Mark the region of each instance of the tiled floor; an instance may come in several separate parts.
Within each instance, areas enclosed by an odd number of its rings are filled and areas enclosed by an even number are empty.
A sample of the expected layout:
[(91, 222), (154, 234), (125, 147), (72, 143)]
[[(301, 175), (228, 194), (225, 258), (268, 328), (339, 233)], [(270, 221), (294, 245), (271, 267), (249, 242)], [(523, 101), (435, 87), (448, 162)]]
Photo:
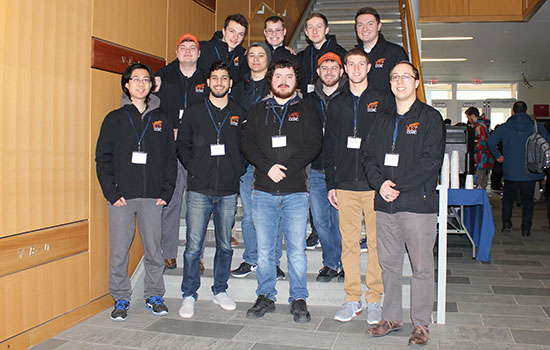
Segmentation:
[[(430, 325), (432, 340), (424, 349), (481, 350), (550, 350), (550, 236), (544, 202), (536, 204), (534, 224), (531, 237), (521, 237), (519, 229), (521, 208), (514, 208), (514, 228), (511, 234), (500, 234), (500, 202), (498, 194), (493, 194), (491, 199), (495, 221), (497, 227), (491, 253), (493, 261), (489, 264), (471, 260), (471, 249), (465, 239), (457, 236), (449, 236), (447, 325)], [(312, 321), (306, 324), (297, 324), (292, 321), (288, 305), (278, 302), (276, 312), (256, 320), (247, 319), (244, 314), (251, 303), (239, 303), (235, 312), (224, 311), (209, 301), (201, 300), (197, 302), (195, 316), (189, 321), (178, 317), (179, 299), (168, 299), (169, 315), (157, 318), (146, 310), (142, 300), (133, 301), (127, 322), (114, 323), (109, 319), (110, 308), (39, 345), (33, 349), (222, 349), (284, 350), (289, 349), (405, 349), (412, 324), (407, 323), (404, 330), (382, 338), (370, 338), (365, 335), (366, 315), (362, 314), (351, 322), (341, 323), (332, 320), (336, 307), (311, 306)]]

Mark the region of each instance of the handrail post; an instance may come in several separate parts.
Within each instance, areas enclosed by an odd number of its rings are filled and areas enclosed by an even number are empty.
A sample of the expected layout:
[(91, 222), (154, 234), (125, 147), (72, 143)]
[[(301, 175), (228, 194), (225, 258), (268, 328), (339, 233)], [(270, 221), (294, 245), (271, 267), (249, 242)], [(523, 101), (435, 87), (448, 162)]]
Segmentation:
[(407, 37), (409, 41), (411, 52), (411, 60), (414, 66), (418, 69), (419, 73), (419, 78), (420, 82), (419, 86), (417, 90), (417, 96), (422, 102), (426, 101), (423, 77), (420, 56), (416, 31), (414, 19), (412, 9), (412, 5), (411, 0), (404, 0), (405, 8), (406, 19), (407, 33), (408, 33)]

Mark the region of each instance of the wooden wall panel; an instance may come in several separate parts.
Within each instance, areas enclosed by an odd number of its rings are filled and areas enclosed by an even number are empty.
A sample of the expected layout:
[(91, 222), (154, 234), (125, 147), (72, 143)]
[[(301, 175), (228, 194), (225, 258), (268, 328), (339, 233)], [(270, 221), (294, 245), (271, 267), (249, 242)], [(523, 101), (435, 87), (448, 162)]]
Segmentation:
[[(215, 30), (220, 30), (223, 28), (225, 20), (228, 15), (240, 13), (244, 15), (248, 20), (250, 9), (250, 0), (237, 0), (225, 1), (217, 0), (217, 9), (215, 19)], [(243, 41), (242, 46), (246, 48), (249, 46), (250, 40), (249, 36), (251, 32), (248, 32)]]
[(94, 0), (93, 13), (93, 24), (92, 35), (105, 40), (161, 57), (165, 57), (166, 47), (166, 26), (167, 0), (160, 1), (152, 0)]
[(18, 1), (0, 0), (0, 77), (4, 83), (0, 87), (0, 237), (86, 219), (88, 212), (88, 148), (89, 78), (91, 11), (91, 3), (86, 0), (62, 0), (56, 1), (24, 0)]
[(470, 0), (469, 11), (470, 9), (470, 16), (490, 16), (511, 15), (515, 15), (522, 14), (522, 0), (486, 0), (482, 1), (474, 0)]
[(467, 16), (469, 13), (469, 0), (420, 0), (419, 5), (419, 15), (422, 17), (432, 17), (436, 16), (440, 17), (451, 16)]
[(89, 301), (88, 256), (87, 252), (64, 259), (59, 260), (0, 278), (0, 332), (0, 341), (33, 327), (81, 306)]

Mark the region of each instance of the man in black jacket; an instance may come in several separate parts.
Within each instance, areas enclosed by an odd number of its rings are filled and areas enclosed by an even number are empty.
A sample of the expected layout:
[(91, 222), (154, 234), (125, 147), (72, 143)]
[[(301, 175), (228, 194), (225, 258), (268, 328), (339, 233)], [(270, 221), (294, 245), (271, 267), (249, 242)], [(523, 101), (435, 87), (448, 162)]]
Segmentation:
[(302, 78), (299, 86), (303, 94), (313, 92), (315, 84), (318, 79), (318, 75), (316, 71), (318, 59), (327, 52), (332, 52), (338, 55), (343, 62), (346, 50), (338, 44), (334, 35), (328, 35), (329, 31), (328, 20), (322, 13), (311, 13), (306, 21), (305, 28), (305, 32), (308, 39), (308, 46), (298, 54), (298, 59), (300, 70), (300, 74)]
[(286, 47), (284, 41), (286, 35), (286, 31), (284, 19), (278, 16), (272, 16), (267, 18), (264, 22), (264, 34), (266, 39), (266, 43), (271, 50), (272, 58), (272, 62), (277, 62), (282, 59), (289, 59), (297, 62), (297, 56)]
[(355, 18), (356, 33), (358, 38), (358, 44), (355, 46), (364, 50), (368, 55), (372, 66), (368, 76), (370, 84), (381, 91), (391, 94), (391, 90), (389, 82), (389, 73), (396, 63), (404, 60), (408, 60), (408, 56), (402, 47), (396, 44), (386, 41), (380, 32), (382, 25), (378, 12), (373, 7), (363, 7), (357, 11)]
[[(160, 89), (156, 94), (161, 100), (160, 108), (171, 118), (174, 129), (174, 135), (176, 139), (178, 127), (188, 106), (203, 100), (208, 92), (205, 88), (205, 80), (201, 71), (197, 69), (197, 62), (200, 55), (199, 42), (194, 35), (188, 33), (183, 35), (177, 40), (176, 53), (177, 58), (168, 65), (159, 70), (155, 75), (162, 81)], [(162, 236), (161, 243), (166, 268), (174, 270), (177, 266), (176, 259), (179, 242), (180, 215), (182, 207), (183, 195), (186, 185), (187, 172), (182, 164), (178, 161), (178, 173), (174, 193), (169, 205), (165, 206), (163, 210)]]
[(305, 240), (308, 211), (306, 166), (320, 153), (322, 142), (322, 132), (320, 118), (312, 112), (312, 108), (296, 91), (298, 79), (298, 69), (296, 63), (288, 60), (282, 60), (271, 66), (268, 71), (267, 78), (271, 88), (271, 93), (259, 103), (252, 106), (243, 125), (241, 141), (241, 151), (254, 167), (254, 188), (252, 194), (252, 216), (257, 235), (258, 263), (257, 275), (258, 285), (256, 292), (258, 297), (253, 307), (247, 311), (247, 317), (261, 317), (266, 313), (274, 310), (276, 276), (275, 259), (276, 241), (280, 225), (284, 233), (289, 263), (290, 293), (291, 312), (295, 322), (309, 322), (311, 317), (307, 309), (306, 300), (308, 296), (307, 283), (307, 259), (305, 253)]
[(388, 105), (392, 98), (370, 86), (367, 75), (371, 65), (366, 54), (363, 50), (355, 48), (346, 53), (345, 69), (349, 79), (349, 86), (331, 102), (328, 109), (325, 133), (325, 174), (329, 200), (333, 206), (339, 210), (339, 223), (342, 240), (342, 265), (345, 273), (344, 288), (346, 292), (345, 302), (334, 317), (337, 321), (346, 322), (362, 312), (361, 296), (362, 296), (360, 261), (360, 245), (362, 222), (363, 216), (365, 221), (366, 242), (368, 250), (368, 261), (366, 275), (366, 283), (368, 290), (365, 295), (367, 306), (367, 321), (371, 324), (377, 323), (381, 318), (381, 298), (384, 290), (378, 258), (376, 236), (376, 223), (373, 205), (374, 191), (369, 185), (361, 167), (360, 148), (364, 143), (378, 113)]
[(149, 67), (138, 62), (128, 67), (122, 75), (121, 83), (123, 91), (122, 107), (109, 113), (103, 121), (97, 142), (96, 151), (97, 176), (104, 195), (108, 202), (110, 255), (109, 268), (109, 291), (116, 302), (110, 318), (117, 322), (126, 320), (132, 292), (132, 288), (128, 274), (128, 252), (134, 237), (136, 216), (139, 224), (139, 230), (145, 250), (144, 265), (146, 275), (144, 281), (144, 295), (147, 307), (156, 315), (165, 315), (168, 311), (162, 297), (165, 291), (163, 276), (164, 266), (160, 244), (162, 208), (169, 202), (174, 190), (177, 168), (172, 125), (164, 113), (158, 109), (160, 102), (158, 97), (150, 94), (154, 86), (154, 77)]
[(186, 216), (187, 232), (182, 286), (183, 300), (179, 312), (182, 318), (192, 318), (200, 282), (199, 261), (209, 219), (213, 215), (215, 228), (216, 248), (214, 267), (213, 302), (226, 310), (234, 310), (236, 305), (226, 292), (233, 251), (230, 244), (231, 230), (234, 225), (240, 176), (244, 173), (244, 161), (239, 150), (240, 127), (245, 114), (244, 110), (236, 103), (229, 100), (228, 94), (231, 84), (229, 68), (225, 62), (219, 61), (212, 64), (207, 81), (210, 92), (209, 97), (189, 108), (184, 116), (178, 133), (177, 146), (178, 157), (188, 172), (186, 203), (187, 209)]
[(434, 281), (434, 269), (433, 248), (435, 243), (438, 205), (436, 187), (439, 171), (443, 158), (445, 143), (445, 129), (441, 115), (437, 110), (419, 101), (416, 97), (416, 89), (419, 84), (419, 74), (415, 67), (407, 61), (403, 61), (394, 67), (390, 75), (392, 90), (395, 96), (395, 105), (377, 118), (368, 139), (368, 144), (363, 148), (365, 157), (363, 163), (368, 181), (376, 191), (374, 206), (376, 211), (379, 255), (385, 289), (383, 312), (383, 320), (376, 326), (366, 331), (373, 336), (382, 336), (402, 328), (403, 323), (402, 306), (402, 268), (405, 251), (408, 251), (413, 273), (411, 284), (411, 317), (414, 329), (409, 340), (409, 344), (425, 345), (430, 338), (428, 328), (430, 322), (433, 305)]
[(211, 40), (200, 42), (201, 54), (198, 63), (200, 69), (204, 72), (208, 72), (213, 62), (218, 61), (222, 61), (226, 62), (230, 70), (231, 77), (235, 85), (248, 70), (244, 56), (245, 50), (241, 45), (247, 31), (248, 23), (245, 17), (241, 14), (236, 14), (226, 17), (224, 24), (224, 28), (220, 31), (215, 32)]

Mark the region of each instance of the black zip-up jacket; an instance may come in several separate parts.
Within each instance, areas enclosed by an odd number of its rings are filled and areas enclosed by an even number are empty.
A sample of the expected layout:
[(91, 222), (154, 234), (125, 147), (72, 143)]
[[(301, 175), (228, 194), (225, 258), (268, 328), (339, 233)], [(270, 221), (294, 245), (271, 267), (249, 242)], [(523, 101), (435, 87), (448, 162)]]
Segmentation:
[[(321, 118), (321, 122), (323, 129), (323, 134), (325, 131), (328, 105), (333, 99), (339, 95), (349, 86), (348, 83), (347, 75), (344, 74), (340, 79), (338, 87), (336, 91), (332, 95), (328, 96), (323, 92), (323, 85), (320, 79), (316, 83), (314, 92), (307, 94), (306, 99), (310, 100), (316, 112)], [(327, 153), (324, 144), (321, 153), (311, 162), (311, 168), (324, 173), (326, 153)]]
[[(287, 103), (287, 110), (283, 116), (284, 106), (279, 105), (271, 94), (267, 96), (260, 102), (252, 106), (248, 111), (246, 120), (243, 124), (241, 139), (241, 151), (251, 164), (255, 166), (254, 175), (254, 189), (274, 194), (282, 194), (304, 192), (308, 191), (306, 167), (320, 152), (322, 145), (322, 130), (319, 116), (317, 116), (309, 102), (302, 99), (299, 93)], [(267, 175), (273, 164), (282, 164), (288, 169), (283, 172), (287, 175), (281, 182), (274, 183)], [(273, 111), (274, 110), (284, 119), (280, 135), (286, 136), (286, 147), (272, 148), (272, 137), (279, 135), (280, 121)]]
[[(385, 40), (384, 36), (380, 32), (377, 42), (368, 55), (371, 68), (368, 74), (369, 84), (381, 91), (392, 95), (389, 79), (389, 75), (394, 66), (399, 62), (403, 60), (408, 60), (408, 57), (405, 51), (401, 46)], [(356, 46), (358, 48), (364, 49), (363, 43), (359, 42)]]
[[(390, 109), (378, 116), (365, 146), (363, 164), (369, 182), (376, 191), (374, 207), (376, 211), (380, 211), (388, 213), (405, 212), (422, 213), (437, 213), (438, 205), (436, 186), (445, 148), (445, 129), (442, 117), (438, 111), (416, 99), (408, 112), (399, 118), (395, 146), (392, 152), (393, 135), (396, 123), (397, 113), (395, 103)], [(379, 195), (379, 189), (386, 180), (391, 180), (397, 185), (393, 188), (401, 192), (395, 201), (388, 203)], [(384, 161), (387, 153), (398, 153), (399, 157), (398, 167), (385, 166)]]
[[(202, 102), (195, 104), (188, 108), (178, 132), (178, 137), (176, 142), (178, 157), (188, 172), (188, 190), (210, 195), (221, 196), (238, 193), (240, 176), (245, 173), (244, 160), (239, 150), (241, 124), (247, 113), (236, 103), (230, 100), (226, 107), (221, 110), (213, 105), (206, 97)], [(219, 143), (225, 145), (225, 155), (219, 156), (211, 156), (211, 145), (217, 143), (217, 132), (208, 111), (207, 104), (214, 120), (220, 129)]]
[(271, 51), (272, 56), (271, 60), (271, 64), (275, 63), (281, 60), (282, 59), (287, 59), (295, 62), (298, 63), (298, 56), (293, 54), (286, 48), (284, 44), (274, 49), (272, 45), (267, 42), (267, 40), (266, 39), (265, 43), (269, 48)]
[[(170, 200), (174, 190), (177, 171), (177, 163), (173, 132), (173, 128), (169, 119), (158, 107), (160, 102), (157, 96), (150, 95), (146, 110), (141, 114), (125, 94), (123, 94), (122, 107), (109, 113), (105, 118), (102, 124), (96, 147), (96, 172), (105, 198), (112, 204), (122, 197), (126, 199), (145, 198), (162, 198), (167, 204)], [(132, 153), (138, 150), (138, 136), (147, 128), (141, 144), (141, 151), (147, 153), (147, 159), (146, 164), (132, 164)]]
[(326, 152), (325, 163), (325, 178), (328, 190), (337, 189), (359, 191), (367, 191), (372, 190), (368, 183), (361, 165), (362, 158), (360, 149), (353, 149), (347, 148), (348, 137), (354, 136), (354, 103), (358, 98), (357, 118), (357, 132), (356, 137), (361, 137), (361, 147), (365, 143), (376, 116), (393, 102), (393, 98), (375, 89), (369, 85), (359, 98), (353, 95), (348, 85), (341, 94), (334, 99), (329, 105), (325, 130), (324, 148)]
[(187, 107), (195, 103), (202, 101), (209, 93), (204, 76), (201, 70), (197, 69), (191, 77), (187, 77), (182, 74), (179, 68), (179, 62), (176, 58), (174, 61), (159, 70), (155, 75), (160, 77), (162, 81), (160, 90), (156, 94), (161, 100), (160, 109), (166, 113), (171, 120), (174, 128), (178, 128)]
[(205, 76), (207, 76), (210, 70), (212, 63), (216, 61), (223, 61), (228, 64), (231, 78), (234, 84), (240, 81), (245, 73), (249, 72), (247, 61), (245, 55), (245, 49), (240, 45), (235, 48), (232, 52), (228, 52), (228, 44), (222, 41), (223, 36), (221, 31), (217, 31), (209, 41), (200, 41), (200, 48), (201, 51), (198, 63), (199, 68), (203, 71)]
[(267, 81), (265, 77), (261, 80), (257, 81), (252, 80), (250, 72), (244, 76), (244, 79), (237, 83), (232, 90), (232, 95), (235, 100), (247, 111), (253, 104), (260, 102), (263, 98), (269, 94), (269, 87)]
[(347, 51), (343, 47), (338, 44), (334, 35), (326, 35), (327, 41), (322, 46), (320, 50), (315, 49), (314, 45), (308, 40), (309, 45), (302, 51), (298, 53), (298, 64), (299, 64), (301, 80), (299, 85), (303, 93), (307, 93), (307, 84), (315, 84), (318, 79), (318, 75), (316, 71), (318, 59), (327, 52), (332, 52), (338, 55), (341, 59), (342, 63), (344, 62), (344, 57)]

